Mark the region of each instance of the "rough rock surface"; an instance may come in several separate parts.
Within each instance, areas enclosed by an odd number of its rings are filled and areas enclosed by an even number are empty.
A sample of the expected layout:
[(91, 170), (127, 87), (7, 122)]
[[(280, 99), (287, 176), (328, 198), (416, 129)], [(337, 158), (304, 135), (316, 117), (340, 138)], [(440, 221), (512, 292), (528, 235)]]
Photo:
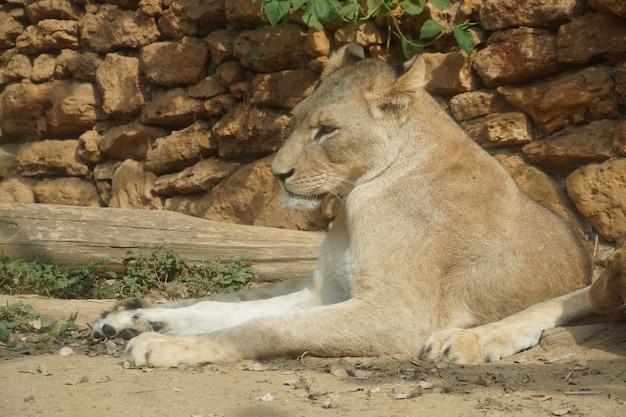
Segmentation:
[(15, 43), (16, 38), (24, 31), (24, 25), (20, 21), (10, 14), (3, 10), (0, 10), (0, 48), (7, 48), (12, 47)]
[(101, 162), (102, 156), (102, 152), (100, 148), (100, 144), (101, 138), (100, 134), (94, 130), (90, 130), (85, 132), (79, 137), (79, 141), (78, 145), (77, 152), (81, 160), (85, 162), (95, 164)]
[(572, 127), (555, 138), (537, 141), (525, 145), (522, 149), (524, 156), (532, 162), (549, 168), (568, 171), (586, 163), (603, 161), (609, 159), (612, 155), (613, 139), (616, 126), (615, 120), (603, 120), (579, 127)]
[(207, 36), (205, 40), (210, 51), (210, 55), (213, 63), (218, 65), (232, 58), (233, 58), (233, 45), (239, 33), (236, 31), (225, 29), (216, 29)]
[(601, 11), (607, 11), (619, 16), (626, 17), (626, 3), (620, 0), (588, 0), (588, 4), (595, 9)]
[(148, 154), (146, 160), (146, 168), (150, 171), (156, 173), (161, 173), (186, 167), (198, 161), (203, 158), (216, 153), (216, 144), (209, 126), (205, 123), (196, 123), (180, 131), (174, 131), (170, 135), (162, 137), (156, 140), (154, 147)]
[[(169, 6), (161, 15), (159, 19), (159, 27), (167, 36), (175, 38), (185, 35), (207, 35), (211, 28), (218, 27), (227, 23), (225, 2), (222, 0), (176, 0), (169, 2)], [(154, 14), (160, 14), (156, 10)]]
[(43, 54), (38, 56), (33, 60), (32, 71), (30, 77), (33, 82), (41, 82), (50, 81), (53, 79), (56, 67), (56, 61), (52, 54)]
[[(166, 86), (174, 86), (182, 84), (193, 84), (198, 82), (206, 76), (206, 63), (208, 56), (208, 48), (203, 40), (192, 37), (186, 37), (177, 42), (159, 42), (153, 43), (142, 48), (140, 54), (140, 60), (142, 71), (150, 82), (154, 84)], [(177, 62), (184, 64), (179, 66), (177, 71), (171, 71), (172, 64)]]
[(152, 101), (143, 107), (140, 118), (140, 121), (145, 124), (165, 125), (181, 127), (188, 125), (196, 120), (200, 118), (203, 107), (203, 101), (189, 97), (182, 88), (175, 88), (162, 92), (156, 93), (153, 97)]
[(530, 115), (539, 128), (547, 133), (551, 133), (571, 124), (575, 124), (607, 118), (613, 118), (617, 116), (617, 104), (612, 82), (608, 74), (602, 69), (590, 67), (578, 71), (565, 73), (550, 80), (537, 81), (525, 86), (502, 86), (497, 89), (507, 100)]
[(451, 113), (457, 121), (470, 120), (479, 117), (485, 116), (491, 113), (501, 112), (506, 109), (507, 103), (501, 95), (494, 91), (473, 91), (459, 94), (451, 98), (449, 104)]
[(108, 156), (117, 159), (132, 158), (140, 160), (146, 160), (148, 154), (152, 149), (152, 144), (156, 139), (167, 135), (167, 131), (161, 128), (144, 125), (136, 122), (113, 127), (103, 132), (99, 145), (100, 149)]
[(99, 207), (100, 203), (99, 196), (95, 186), (89, 181), (75, 177), (67, 177), (65, 178), (45, 179), (35, 185), (34, 192), (38, 202), (42, 203), (53, 204), (73, 205), (93, 207)]
[(22, 203), (35, 203), (36, 201), (33, 189), (35, 181), (26, 178), (18, 177), (8, 178), (0, 182), (0, 202), (7, 203), (11, 203), (15, 202)]
[(124, 119), (128, 119), (140, 110), (145, 101), (144, 97), (139, 84), (139, 60), (134, 57), (129, 57), (115, 53), (111, 53), (106, 55), (104, 62), (97, 67), (96, 74), (96, 80), (103, 97), (103, 111), (115, 118)]
[(267, 154), (277, 151), (291, 131), (290, 118), (286, 112), (250, 107), (241, 104), (233, 109), (214, 126), (213, 131), (216, 137), (220, 156), (226, 158)]
[(452, 52), (450, 53), (427, 53), (423, 54), (427, 69), (429, 81), (426, 87), (428, 91), (434, 94), (453, 95), (477, 89), (479, 80), (471, 69), (471, 63), (469, 58), (465, 53), (459, 52)]
[(306, 69), (301, 69), (297, 70), (289, 70), (268, 74), (260, 74), (255, 77), (252, 82), (252, 92), (249, 99), (251, 104), (263, 106), (273, 106), (288, 109), (292, 109), (299, 102), (307, 96), (311, 94), (318, 80), (318, 75), (311, 71)]
[(597, 232), (608, 241), (614, 242), (626, 234), (626, 159), (614, 159), (601, 164), (591, 164), (580, 168), (567, 177), (566, 182), (567, 192), (574, 202), (579, 211), (587, 218)]
[(16, 46), (19, 52), (29, 54), (33, 54), (51, 51), (58, 51), (62, 49), (74, 49), (78, 48), (78, 29), (77, 22), (72, 20), (66, 20), (46, 19), (40, 21), (35, 25), (28, 26), (16, 39)]
[(488, 30), (496, 30), (519, 26), (544, 27), (557, 27), (561, 24), (568, 22), (573, 18), (582, 14), (584, 7), (584, 0), (563, 0), (559, 1), (549, 0), (534, 0), (522, 2), (518, 0), (486, 0), (482, 5), (480, 9), (480, 22), (482, 27)]
[(125, 10), (115, 5), (109, 4), (101, 4), (94, 13), (85, 13), (78, 22), (82, 40), (95, 52), (107, 52), (122, 48), (138, 48), (149, 44), (159, 39), (159, 32), (154, 18), (139, 11)]
[(17, 155), (17, 171), (20, 175), (27, 176), (38, 176), (42, 175), (55, 176), (59, 175), (72, 176), (85, 176), (89, 173), (89, 169), (87, 165), (78, 160), (77, 155), (78, 140), (44, 140), (44, 141), (28, 143), (22, 147)]
[(522, 27), (503, 31), (495, 32), (489, 39), (486, 48), (476, 52), (473, 56), (472, 61), (474, 68), (488, 87), (494, 87), (504, 84), (514, 83), (533, 78), (546, 76), (557, 72), (559, 68), (556, 37), (552, 31), (545, 29)]
[(226, 162), (213, 158), (202, 160), (178, 173), (165, 175), (158, 178), (153, 187), (153, 189), (158, 195), (192, 194), (208, 190), (212, 188), (238, 168), (239, 164)]
[(613, 151), (617, 152), (623, 156), (626, 156), (626, 122), (622, 122), (616, 127), (614, 136), (613, 141)]
[(611, 62), (626, 58), (626, 18), (619, 17), (609, 13), (593, 13), (578, 18), (560, 27), (557, 38), (558, 54), (559, 61), (572, 64), (578, 64), (585, 63), (591, 60), (604, 59)]
[(0, 122), (3, 131), (9, 134), (25, 136), (34, 135), (44, 133), (47, 129), (46, 119), (44, 109), (48, 105), (51, 92), (52, 83), (38, 84), (16, 83), (10, 85), (5, 88), (1, 96), (1, 112), (4, 116)]
[(0, 179), (10, 177), (14, 175), (17, 165), (17, 160), (16, 155), (20, 148), (20, 146), (16, 144), (0, 144)]
[(69, 0), (40, 0), (36, 1), (30, 1), (26, 2), (26, 14), (32, 22), (37, 22), (44, 19), (63, 19), (76, 20), (81, 16), (82, 12), (81, 8), (75, 3)]
[(124, 208), (149, 209), (163, 209), (163, 200), (153, 194), (152, 189), (157, 179), (156, 175), (146, 170), (144, 163), (129, 159), (120, 164), (116, 170), (112, 178), (111, 196), (109, 204), (109, 207)]
[(506, 113), (493, 113), (481, 118), (475, 119), (462, 125), (469, 136), (482, 146), (486, 148), (501, 146), (518, 145), (527, 143), (533, 140), (533, 136), (528, 118), (523, 112), (508, 112)]
[(283, 28), (260, 27), (252, 30), (243, 31), (233, 43), (233, 55), (240, 60), (243, 66), (257, 72), (273, 72), (288, 69), (293, 69), (304, 66), (308, 60), (304, 51), (304, 41), (307, 33), (299, 26), (294, 24), (288, 24)]

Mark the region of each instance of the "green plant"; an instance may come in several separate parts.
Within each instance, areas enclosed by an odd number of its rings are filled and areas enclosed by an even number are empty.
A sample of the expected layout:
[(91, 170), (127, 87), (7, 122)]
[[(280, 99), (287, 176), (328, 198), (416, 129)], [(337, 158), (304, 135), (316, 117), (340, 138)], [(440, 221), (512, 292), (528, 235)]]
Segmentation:
[(138, 255), (128, 252), (124, 259), (125, 270), (120, 282), (119, 291), (128, 296), (136, 296), (144, 294), (152, 288), (163, 286), (166, 282), (175, 285), (185, 284), (192, 296), (200, 296), (208, 293), (237, 291), (246, 287), (250, 280), (259, 276), (249, 264), (250, 258), (231, 258), (229, 263), (224, 263), (220, 261), (198, 262), (191, 262), (171, 250), (164, 250), (164, 245), (158, 245), (149, 256), (144, 253)]
[(57, 321), (52, 317), (48, 315), (43, 315), (34, 311), (31, 305), (19, 302), (11, 304), (8, 303), (4, 306), (0, 306), (0, 340), (6, 341), (10, 335), (17, 332), (28, 333), (33, 332), (43, 334), (41, 333), (57, 334), (61, 335), (68, 331), (78, 329), (75, 323), (76, 313), (72, 314), (61, 326), (57, 327)]
[(110, 271), (106, 259), (99, 260), (72, 270), (57, 264), (51, 259), (38, 259), (31, 261), (15, 260), (4, 254), (0, 254), (0, 292), (15, 294), (34, 293), (59, 298), (120, 298), (145, 295), (153, 289), (162, 289), (169, 285), (185, 285), (191, 295), (202, 296), (208, 293), (235, 291), (243, 289), (257, 274), (250, 265), (251, 258), (231, 258), (230, 262), (213, 261), (207, 262), (192, 262), (170, 250), (164, 248), (165, 244), (161, 244), (149, 253), (142, 252), (138, 254), (129, 251), (122, 259), (125, 270), (121, 273)]
[(231, 258), (229, 263), (222, 263), (219, 261), (213, 261), (194, 265), (188, 269), (186, 274), (182, 275), (174, 281), (174, 285), (181, 284), (185, 284), (192, 296), (199, 296), (207, 293), (240, 291), (246, 287), (252, 278), (257, 278), (259, 274), (249, 265), (249, 258)]
[(116, 273), (104, 271), (107, 265), (105, 260), (96, 261), (86, 265), (77, 267), (71, 271), (65, 266), (56, 264), (52, 259), (36, 259), (32, 261), (14, 260), (5, 254), (0, 254), (0, 291), (15, 294), (31, 293), (60, 298), (112, 298), (112, 294), (105, 284), (107, 279), (116, 278)]
[[(424, 10), (426, 0), (321, 0), (252, 0), (253, 4), (261, 1), (262, 10), (272, 26), (287, 22), (290, 10), (301, 10), (303, 23), (318, 30), (324, 30), (324, 24), (336, 21), (340, 19), (346, 22), (351, 22), (356, 25), (360, 22), (381, 15), (386, 16), (388, 33), (396, 36), (400, 41), (404, 55), (409, 58), (418, 53), (425, 47), (432, 44), (445, 35), (451, 33), (461, 48), (469, 54), (473, 51), (474, 45), (473, 37), (469, 30), (476, 23), (466, 23), (447, 29), (433, 19), (429, 19), (424, 22), (420, 31), (419, 40), (414, 39), (402, 30), (399, 19), (394, 11), (399, 8), (409, 15), (420, 15)], [(450, 0), (427, 0), (435, 7), (444, 11), (450, 7)], [(388, 47), (392, 36), (388, 36)]]

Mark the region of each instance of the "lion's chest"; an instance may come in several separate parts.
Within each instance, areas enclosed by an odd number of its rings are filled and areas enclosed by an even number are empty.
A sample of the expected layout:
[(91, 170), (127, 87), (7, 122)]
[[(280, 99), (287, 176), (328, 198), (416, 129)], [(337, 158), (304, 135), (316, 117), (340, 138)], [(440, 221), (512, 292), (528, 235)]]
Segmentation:
[(350, 243), (347, 234), (341, 232), (336, 224), (326, 237), (320, 250), (320, 255), (315, 272), (315, 281), (316, 291), (319, 295), (323, 304), (331, 304), (347, 300), (351, 297), (352, 282), (351, 273), (351, 266)]

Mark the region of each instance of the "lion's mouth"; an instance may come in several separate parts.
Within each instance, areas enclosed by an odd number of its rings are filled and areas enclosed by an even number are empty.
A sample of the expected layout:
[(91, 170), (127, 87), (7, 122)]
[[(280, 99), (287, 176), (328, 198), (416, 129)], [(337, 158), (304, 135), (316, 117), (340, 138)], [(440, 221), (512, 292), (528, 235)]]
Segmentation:
[(327, 193), (322, 193), (310, 195), (303, 195), (294, 193), (285, 189), (284, 192), (283, 198), (288, 208), (300, 210), (307, 210), (309, 211), (317, 209), (322, 203)]

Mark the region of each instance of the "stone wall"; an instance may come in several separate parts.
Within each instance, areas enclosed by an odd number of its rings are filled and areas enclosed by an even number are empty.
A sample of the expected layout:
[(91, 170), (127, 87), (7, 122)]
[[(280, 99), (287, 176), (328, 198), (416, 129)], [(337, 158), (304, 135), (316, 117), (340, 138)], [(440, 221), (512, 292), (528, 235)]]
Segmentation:
[[(290, 109), (312, 91), (329, 51), (355, 38), (353, 24), (330, 24), (325, 32), (307, 30), (296, 14), (282, 30), (270, 28), (250, 0), (6, 0), (0, 7), (0, 201), (10, 201), (172, 210), (214, 220), (303, 229), (323, 229), (332, 215), (332, 201), (322, 213), (306, 215), (287, 211), (281, 204), (280, 187), (268, 171), (272, 156), (290, 133)], [(424, 53), (432, 77), (428, 88), (477, 142), (490, 150), (529, 193), (583, 226), (588, 221), (602, 238), (613, 242), (626, 232), (626, 122), (621, 121), (626, 105), (626, 9), (620, 0), (533, 0), (468, 0), (454, 2), (448, 12), (427, 9), (421, 17), (399, 16), (404, 31), (416, 33), (424, 19), (433, 17), (445, 26), (470, 21), (481, 22), (473, 30), (478, 47), (471, 57), (459, 51), (452, 39), (444, 37)], [(386, 54), (386, 19), (361, 22), (355, 39), (379, 58)], [(399, 48), (392, 43), (389, 60), (400, 62)]]

